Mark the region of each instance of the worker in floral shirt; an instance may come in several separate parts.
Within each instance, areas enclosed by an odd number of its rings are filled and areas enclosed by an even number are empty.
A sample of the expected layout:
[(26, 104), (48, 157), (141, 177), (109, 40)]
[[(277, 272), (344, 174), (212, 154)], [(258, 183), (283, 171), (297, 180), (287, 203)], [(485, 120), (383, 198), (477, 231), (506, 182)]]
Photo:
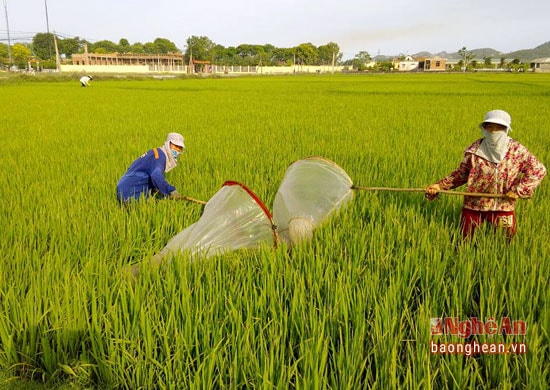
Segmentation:
[(511, 117), (507, 112), (500, 110), (493, 110), (486, 113), (484, 121), (479, 125), (484, 137), (476, 141), (465, 150), (464, 157), (458, 168), (446, 177), (426, 188), (426, 198), (432, 200), (436, 198), (439, 191), (453, 189), (466, 184), (466, 191), (479, 193), (498, 194), (502, 197), (481, 197), (465, 196), (462, 210), (461, 229), (464, 238), (472, 238), (475, 228), (485, 222), (505, 229), (507, 237), (511, 239), (516, 233), (515, 205), (518, 198), (530, 198), (546, 174), (546, 168), (529, 150), (517, 141), (508, 136), (511, 126)]

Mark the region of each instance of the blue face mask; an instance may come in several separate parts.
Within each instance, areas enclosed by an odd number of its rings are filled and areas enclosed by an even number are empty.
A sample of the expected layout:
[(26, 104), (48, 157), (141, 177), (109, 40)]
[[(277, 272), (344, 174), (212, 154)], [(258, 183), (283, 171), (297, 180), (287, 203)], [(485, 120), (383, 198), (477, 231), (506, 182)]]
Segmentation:
[(171, 149), (171, 153), (175, 161), (177, 161), (180, 154), (181, 153), (175, 150)]

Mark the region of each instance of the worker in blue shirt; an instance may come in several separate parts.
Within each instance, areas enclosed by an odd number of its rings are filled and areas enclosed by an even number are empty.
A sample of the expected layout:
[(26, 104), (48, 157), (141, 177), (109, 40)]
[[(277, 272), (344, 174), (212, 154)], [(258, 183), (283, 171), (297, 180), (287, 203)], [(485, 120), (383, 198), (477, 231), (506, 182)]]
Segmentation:
[(175, 187), (167, 182), (165, 178), (165, 173), (176, 167), (179, 156), (183, 153), (185, 147), (183, 135), (176, 133), (169, 133), (163, 146), (147, 151), (131, 164), (129, 168), (119, 181), (116, 188), (118, 200), (123, 203), (143, 197), (147, 198), (153, 195), (159, 194), (166, 198), (175, 199), (181, 199), (183, 198), (177, 191)]

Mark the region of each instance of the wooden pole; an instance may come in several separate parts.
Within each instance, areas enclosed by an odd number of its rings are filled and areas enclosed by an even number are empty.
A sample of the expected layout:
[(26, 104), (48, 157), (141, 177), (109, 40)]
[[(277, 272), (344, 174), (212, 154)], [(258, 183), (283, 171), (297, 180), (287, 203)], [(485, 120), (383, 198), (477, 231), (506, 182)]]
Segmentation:
[(200, 204), (204, 204), (203, 205), (207, 203), (208, 202), (197, 199), (185, 196), (183, 196), (182, 199), (187, 201), (196, 203)]
[[(374, 191), (383, 191), (406, 192), (417, 192), (426, 193), (426, 188), (399, 188), (377, 187), (363, 187), (354, 185), (350, 188), (357, 190)], [(453, 195), (470, 196), (475, 197), (498, 198), (506, 198), (506, 195), (502, 194), (482, 193), (466, 192), (446, 190), (439, 190), (438, 193)]]

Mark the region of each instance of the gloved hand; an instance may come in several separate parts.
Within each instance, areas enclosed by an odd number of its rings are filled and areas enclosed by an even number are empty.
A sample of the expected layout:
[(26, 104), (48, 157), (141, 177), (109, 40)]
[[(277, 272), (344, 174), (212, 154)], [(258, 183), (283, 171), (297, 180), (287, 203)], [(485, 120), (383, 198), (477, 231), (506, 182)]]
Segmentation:
[(505, 195), (507, 199), (517, 200), (519, 197), (519, 195), (512, 191), (508, 191)]
[(183, 199), (183, 196), (179, 194), (177, 190), (175, 190), (170, 193), (169, 198), (172, 199), (176, 200)]
[(440, 185), (436, 183), (429, 186), (425, 189), (425, 198), (430, 201), (436, 199), (438, 196), (439, 191), (441, 190)]

